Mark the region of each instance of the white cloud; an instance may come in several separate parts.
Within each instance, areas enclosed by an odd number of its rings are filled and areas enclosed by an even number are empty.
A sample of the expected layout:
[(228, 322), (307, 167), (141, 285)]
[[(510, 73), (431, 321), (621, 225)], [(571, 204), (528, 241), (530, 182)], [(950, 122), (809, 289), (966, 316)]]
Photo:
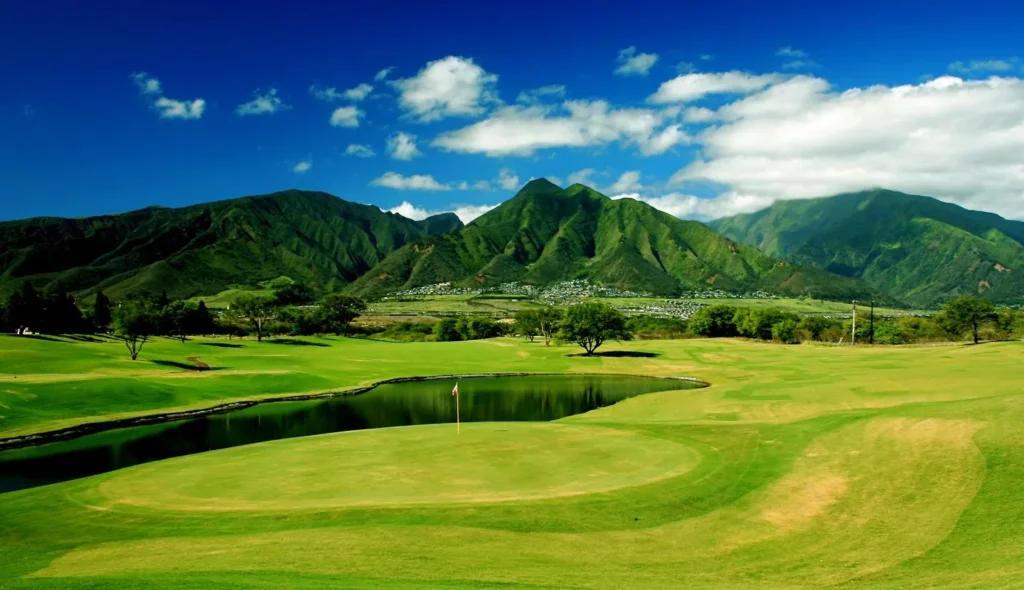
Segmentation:
[(409, 219), (420, 221), (432, 215), (427, 210), (415, 206), (411, 203), (407, 201), (403, 201), (402, 203), (389, 209), (388, 212), (399, 214)]
[(153, 98), (152, 106), (158, 113), (160, 118), (177, 119), (200, 119), (205, 109), (206, 103), (204, 99), (182, 100), (171, 99), (164, 96), (161, 82), (144, 72), (134, 72), (130, 76), (139, 89), (141, 95)]
[(632, 46), (620, 51), (617, 59), (618, 67), (614, 70), (614, 74), (626, 76), (634, 75), (641, 76), (646, 76), (659, 58), (659, 54), (649, 53), (637, 53), (636, 46)]
[(688, 107), (684, 112), (684, 119), (686, 122), (699, 123), (711, 121), (716, 118), (716, 112), (705, 107)]
[(710, 220), (737, 214), (750, 212), (762, 209), (772, 203), (772, 199), (763, 197), (726, 193), (714, 198), (705, 198), (674, 192), (662, 196), (648, 197), (634, 192), (614, 195), (612, 199), (619, 199), (628, 198), (644, 202), (659, 210), (679, 218), (688, 219)]
[(397, 132), (388, 138), (387, 143), (387, 147), (390, 155), (393, 159), (407, 161), (422, 155), (416, 145), (416, 136), (403, 132)]
[(1015, 69), (1016, 65), (1019, 61), (1016, 57), (1009, 60), (995, 59), (997, 60), (977, 60), (968, 62), (960, 61), (951, 62), (948, 67), (950, 71), (959, 74), (966, 75), (995, 72), (1008, 72)]
[(167, 98), (162, 96), (154, 101), (154, 107), (158, 110), (160, 118), (177, 119), (199, 119), (202, 115), (205, 109), (205, 100), (201, 99), (196, 99), (189, 101), (181, 101)]
[(147, 95), (158, 95), (162, 94), (162, 90), (160, 81), (150, 76), (145, 72), (136, 72), (131, 74), (131, 77), (140, 90), (140, 94)]
[(498, 205), (459, 205), (450, 209), (433, 211), (418, 207), (407, 201), (403, 201), (400, 205), (390, 208), (389, 212), (396, 213), (408, 218), (419, 221), (431, 216), (449, 212), (454, 212), (460, 219), (464, 223), (468, 223), (483, 214), (495, 208)]
[(382, 81), (387, 79), (390, 74), (396, 67), (392, 66), (380, 70), (376, 73), (374, 77), (374, 81)]
[(566, 93), (566, 87), (563, 85), (549, 85), (520, 92), (517, 98), (517, 102), (527, 104), (531, 104), (539, 102), (546, 98), (555, 98), (560, 99), (564, 97)]
[(497, 205), (463, 205), (461, 206), (457, 206), (453, 211), (460, 219), (465, 224), (471, 221), (489, 211), (497, 207)]
[(560, 177), (548, 175), (547, 177), (546, 175), (547, 180), (548, 180), (554, 184), (560, 186), (564, 186)]
[(428, 63), (414, 77), (397, 80), (392, 83), (400, 91), (399, 104), (412, 116), (423, 122), (435, 121), (452, 116), (471, 116), (483, 113), (487, 104), (499, 102), (494, 88), (498, 79), (497, 75), (489, 74), (469, 58), (449, 56)]
[(416, 175), (404, 176), (395, 172), (388, 172), (370, 182), (374, 186), (385, 187), (400, 190), (448, 191), (452, 189), (451, 185), (439, 183), (430, 175)]
[(326, 102), (332, 102), (344, 98), (344, 94), (337, 91), (335, 87), (329, 87), (325, 88), (315, 84), (314, 84), (309, 87), (308, 91), (313, 97)]
[(344, 154), (347, 156), (353, 156), (363, 158), (368, 158), (376, 156), (374, 151), (369, 145), (355, 144), (349, 144), (345, 150)]
[(690, 143), (690, 138), (682, 129), (679, 124), (668, 126), (659, 133), (650, 137), (651, 138), (641, 144), (641, 152), (645, 155), (658, 155), (667, 151), (676, 145), (685, 144)]
[(640, 177), (640, 172), (635, 170), (622, 173), (617, 181), (608, 187), (604, 192), (609, 193), (625, 193), (638, 191), (644, 187), (639, 181)]
[(485, 180), (480, 180), (471, 184), (467, 181), (460, 181), (456, 188), (464, 191), (471, 190), (488, 191), (493, 190), (489, 182)]
[(776, 51), (776, 56), (792, 58), (805, 58), (809, 55), (805, 51), (787, 46), (783, 47)]
[(970, 207), (991, 210), (1016, 218), (1024, 217), (1024, 167), (1019, 156), (1024, 152), (1024, 79), (995, 77), (985, 80), (965, 80), (948, 76), (914, 85), (866, 87), (834, 92), (823, 79), (799, 76), (719, 109), (723, 124), (706, 128), (695, 140), (703, 145), (703, 156), (674, 174), (671, 183), (709, 182), (726, 186), (730, 192), (766, 203), (776, 199), (806, 198), (879, 187), (943, 198)]
[(254, 92), (254, 98), (250, 101), (237, 106), (236, 111), (237, 116), (242, 116), (264, 114), (272, 114), (279, 111), (292, 108), (286, 104), (277, 96), (278, 90), (275, 88), (270, 88), (266, 93), (261, 95), (258, 90)]
[(296, 163), (293, 168), (293, 171), (298, 174), (303, 174), (312, 168), (312, 162), (309, 160), (306, 160)]
[(714, 55), (710, 54), (701, 54), (699, 58), (703, 61), (710, 61), (714, 59)]
[(330, 125), (338, 127), (358, 127), (360, 118), (364, 116), (363, 111), (354, 106), (340, 107), (334, 110), (330, 118)]
[(519, 177), (511, 170), (507, 168), (502, 168), (499, 172), (498, 178), (495, 180), (503, 190), (513, 190), (519, 188)]
[(596, 172), (593, 168), (585, 168), (569, 174), (568, 178), (568, 182), (570, 185), (575, 184), (581, 184), (591, 186), (594, 184), (592, 177)]
[(686, 61), (680, 61), (676, 66), (676, 70), (678, 74), (683, 75), (693, 73), (697, 71), (697, 68), (694, 63)]
[(711, 94), (747, 94), (761, 89), (771, 84), (781, 80), (781, 76), (774, 74), (757, 75), (736, 71), (719, 73), (694, 73), (682, 75), (661, 84), (657, 92), (647, 99), (655, 103), (682, 103), (697, 100)]
[(665, 137), (658, 137), (659, 128), (668, 120), (676, 116), (677, 111), (630, 108), (614, 108), (604, 101), (566, 101), (558, 108), (540, 105), (503, 107), (486, 119), (460, 129), (443, 133), (434, 140), (433, 144), (446, 150), (464, 153), (482, 153), (490, 156), (529, 155), (539, 149), (594, 146), (619, 141), (640, 146), (654, 154), (674, 132)]
[(363, 83), (353, 88), (345, 90), (343, 94), (345, 98), (354, 102), (362, 101), (364, 99), (372, 92), (373, 86), (367, 83)]

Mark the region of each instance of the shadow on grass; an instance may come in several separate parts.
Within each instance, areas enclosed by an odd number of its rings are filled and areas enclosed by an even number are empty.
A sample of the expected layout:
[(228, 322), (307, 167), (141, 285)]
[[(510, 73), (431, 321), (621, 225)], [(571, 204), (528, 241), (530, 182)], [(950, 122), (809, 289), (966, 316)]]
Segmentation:
[(245, 346), (242, 344), (231, 343), (213, 342), (204, 342), (199, 344), (203, 346), (217, 347), (220, 348), (242, 348)]
[[(588, 356), (592, 357), (619, 358), (655, 358), (661, 356), (660, 353), (645, 352), (637, 351), (608, 351), (604, 352), (596, 352)], [(586, 353), (579, 353), (566, 355), (572, 357), (587, 357)]]
[(330, 347), (330, 345), (325, 343), (312, 342), (303, 340), (284, 338), (277, 338), (279, 339), (267, 340), (266, 342), (273, 344), (289, 345), (294, 346), (303, 346), (326, 347)]
[(200, 372), (221, 370), (223, 367), (211, 367), (205, 363), (198, 361), (191, 363), (177, 361), (157, 359), (159, 360), (150, 360), (149, 362), (159, 365), (177, 368), (190, 371)]
[(92, 343), (103, 342), (109, 341), (106, 339), (102, 339), (95, 337), (91, 335), (65, 335), (64, 337), (71, 340), (81, 342), (88, 342)]
[(73, 343), (62, 339), (44, 335), (38, 334), (24, 334), (19, 337), (25, 338), (45, 341), (52, 342), (56, 342)]

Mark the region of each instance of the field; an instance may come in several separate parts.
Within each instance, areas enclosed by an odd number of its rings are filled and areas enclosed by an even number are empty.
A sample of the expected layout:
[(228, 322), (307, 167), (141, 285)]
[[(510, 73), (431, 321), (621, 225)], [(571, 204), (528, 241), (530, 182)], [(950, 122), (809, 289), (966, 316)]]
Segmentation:
[[(466, 423), (458, 436), (450, 425), (405, 427), (282, 440), (151, 463), (103, 475), (0, 496), (0, 588), (39, 587), (314, 587), (515, 588), (846, 587), (903, 588), (1020, 586), (1024, 575), (1024, 383), (1020, 375), (1024, 342), (887, 348), (771, 345), (734, 340), (647, 341), (607, 346), (648, 355), (580, 358), (574, 349), (505, 339), (452, 343), (399, 344), (345, 339), (293, 339), (278, 343), (157, 340), (133, 364), (117, 343), (0, 338), (0, 437), (128, 414), (216, 404), (223, 400), (345, 388), (397, 376), (489, 371), (598, 372), (694, 376), (713, 384), (708, 389), (649, 394), (553, 423)], [(197, 356), (218, 370), (197, 373), (182, 368)]]

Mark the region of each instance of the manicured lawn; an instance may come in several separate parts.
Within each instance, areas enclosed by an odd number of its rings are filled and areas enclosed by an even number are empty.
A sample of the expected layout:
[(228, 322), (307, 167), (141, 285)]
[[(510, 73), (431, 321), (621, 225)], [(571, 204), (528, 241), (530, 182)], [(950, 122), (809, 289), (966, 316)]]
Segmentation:
[[(778, 588), (837, 586), (903, 588), (1015, 586), (1024, 578), (1024, 343), (887, 348), (794, 347), (725, 340), (645, 341), (607, 347), (652, 353), (655, 357), (570, 357), (576, 350), (504, 339), (458, 343), (398, 344), (342, 339), (306, 340), (307, 345), (245, 342), (240, 349), (209, 345), (227, 341), (155, 342), (135, 364), (116, 343), (51, 342), (0, 337), (0, 436), (115, 415), (216, 403), (223, 399), (349, 387), (393, 376), (493, 371), (574, 371), (696, 376), (713, 384), (709, 389), (648, 394), (554, 423), (466, 424), (458, 436), (448, 424), (364, 431), (268, 442), (148, 464), (62, 484), (0, 495), (0, 587), (397, 587)], [(198, 373), (151, 361), (184, 362), (195, 355), (219, 370)]]

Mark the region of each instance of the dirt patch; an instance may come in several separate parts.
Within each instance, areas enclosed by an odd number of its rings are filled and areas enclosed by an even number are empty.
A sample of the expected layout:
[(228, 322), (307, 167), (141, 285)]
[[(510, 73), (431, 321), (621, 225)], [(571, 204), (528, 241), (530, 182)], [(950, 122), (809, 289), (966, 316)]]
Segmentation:
[(791, 528), (809, 522), (819, 515), (823, 514), (828, 507), (836, 503), (847, 491), (847, 479), (838, 475), (826, 475), (821, 477), (787, 482), (786, 489), (787, 502), (783, 505), (775, 507), (762, 513), (761, 518), (781, 528)]
[(199, 356), (191, 356), (186, 359), (194, 364), (199, 371), (206, 371), (211, 370), (212, 367), (207, 363), (201, 360)]
[(1004, 272), (1007, 273), (1011, 273), (1012, 269), (1006, 267), (998, 263), (995, 263), (994, 266), (995, 270), (1002, 273)]
[(719, 276), (720, 275), (716, 274), (706, 279), (705, 283), (714, 285), (717, 280)]
[(980, 280), (978, 286), (978, 293), (981, 294), (985, 291), (991, 288), (991, 283), (987, 280)]

